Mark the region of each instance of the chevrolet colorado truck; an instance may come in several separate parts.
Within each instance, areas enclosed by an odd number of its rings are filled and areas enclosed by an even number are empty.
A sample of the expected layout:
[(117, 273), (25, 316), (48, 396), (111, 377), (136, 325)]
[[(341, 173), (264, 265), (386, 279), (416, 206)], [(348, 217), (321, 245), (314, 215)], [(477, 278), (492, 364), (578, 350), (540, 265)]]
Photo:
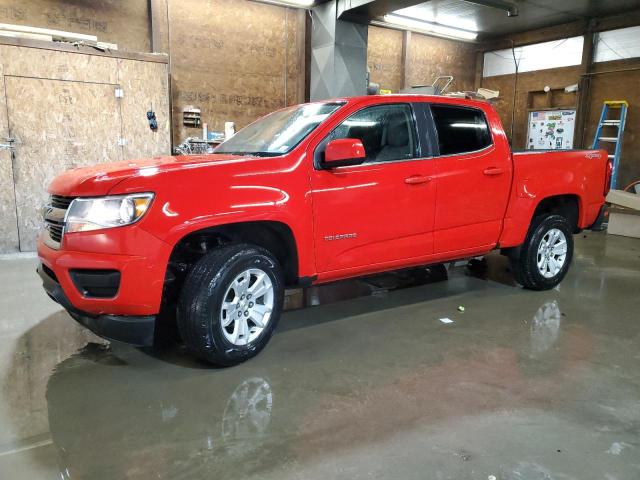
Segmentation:
[(605, 151), (536, 151), (512, 153), (498, 115), (490, 103), (438, 96), (388, 95), (347, 98), (299, 105), (276, 111), (247, 126), (208, 155), (165, 157), (105, 164), (71, 170), (55, 178), (49, 186), (50, 200), (43, 210), (45, 227), (38, 240), (39, 272), (46, 292), (84, 326), (106, 338), (141, 346), (152, 345), (162, 317), (173, 317), (183, 341), (195, 355), (213, 364), (232, 365), (254, 357), (268, 343), (281, 315), (285, 287), (311, 285), (373, 273), (480, 256), (498, 248), (511, 259), (516, 280), (527, 289), (544, 290), (555, 286), (565, 277), (573, 256), (573, 234), (594, 225), (602, 213), (612, 168)]

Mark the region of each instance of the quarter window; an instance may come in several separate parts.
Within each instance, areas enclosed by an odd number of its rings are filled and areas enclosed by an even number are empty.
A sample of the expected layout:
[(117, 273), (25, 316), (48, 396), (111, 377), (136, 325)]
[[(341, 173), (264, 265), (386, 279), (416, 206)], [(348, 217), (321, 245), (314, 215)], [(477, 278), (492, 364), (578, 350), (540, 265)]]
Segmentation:
[(416, 158), (417, 143), (411, 106), (404, 104), (370, 106), (355, 113), (342, 122), (329, 136), (326, 141), (345, 138), (351, 138), (358, 139), (362, 142), (365, 149), (366, 157), (365, 161), (378, 162)]
[(430, 105), (437, 132), (440, 155), (462, 154), (481, 150), (492, 144), (490, 132), (484, 113), (478, 109), (441, 105)]

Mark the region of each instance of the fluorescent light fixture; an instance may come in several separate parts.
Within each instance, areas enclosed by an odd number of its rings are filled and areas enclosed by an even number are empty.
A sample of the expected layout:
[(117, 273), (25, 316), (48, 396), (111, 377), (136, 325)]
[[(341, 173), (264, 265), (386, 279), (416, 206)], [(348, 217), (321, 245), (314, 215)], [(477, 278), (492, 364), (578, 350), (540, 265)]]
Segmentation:
[(411, 7), (403, 8), (389, 13), (431, 23), (446, 26), (452, 26), (459, 29), (475, 32), (479, 30), (477, 22), (473, 16), (469, 16), (467, 10), (462, 11), (457, 14), (448, 12), (446, 8), (440, 8), (436, 5), (430, 5), (434, 2), (416, 5)]
[(384, 16), (384, 21), (390, 24), (397, 25), (410, 29), (450, 37), (468, 40), (476, 40), (478, 33), (430, 22), (395, 14), (388, 14)]
[(316, 0), (253, 0), (258, 2), (282, 6), (296, 7), (301, 8), (310, 8), (314, 6)]

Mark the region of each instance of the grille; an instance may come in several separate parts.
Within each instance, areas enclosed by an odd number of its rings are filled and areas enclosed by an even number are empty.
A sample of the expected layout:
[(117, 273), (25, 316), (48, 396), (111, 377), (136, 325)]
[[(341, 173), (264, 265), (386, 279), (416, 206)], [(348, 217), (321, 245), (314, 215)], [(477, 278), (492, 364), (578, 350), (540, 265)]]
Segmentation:
[(64, 221), (66, 213), (71, 203), (75, 197), (68, 197), (56, 195), (51, 195), (49, 203), (44, 207), (43, 214), (45, 225), (45, 229), (48, 234), (45, 238), (45, 243), (54, 248), (59, 248), (63, 236), (65, 223)]
[(65, 210), (67, 210), (70, 204), (74, 199), (76, 197), (68, 197), (57, 195), (51, 195), (50, 200), (50, 206), (55, 208), (59, 208)]
[(46, 227), (49, 233), (49, 235), (54, 242), (60, 243), (62, 238), (64, 224), (60, 224), (49, 221), (46, 221)]

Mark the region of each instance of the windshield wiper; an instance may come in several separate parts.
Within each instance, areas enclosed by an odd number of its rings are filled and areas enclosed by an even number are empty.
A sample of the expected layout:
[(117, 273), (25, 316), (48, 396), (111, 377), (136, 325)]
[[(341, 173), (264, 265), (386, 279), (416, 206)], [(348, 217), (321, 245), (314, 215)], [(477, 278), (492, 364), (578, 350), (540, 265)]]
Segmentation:
[(213, 153), (223, 154), (243, 156), (269, 157), (281, 155), (281, 153), (264, 151), (246, 152), (238, 151), (234, 151), (228, 152), (226, 151), (218, 152), (217, 151)]

